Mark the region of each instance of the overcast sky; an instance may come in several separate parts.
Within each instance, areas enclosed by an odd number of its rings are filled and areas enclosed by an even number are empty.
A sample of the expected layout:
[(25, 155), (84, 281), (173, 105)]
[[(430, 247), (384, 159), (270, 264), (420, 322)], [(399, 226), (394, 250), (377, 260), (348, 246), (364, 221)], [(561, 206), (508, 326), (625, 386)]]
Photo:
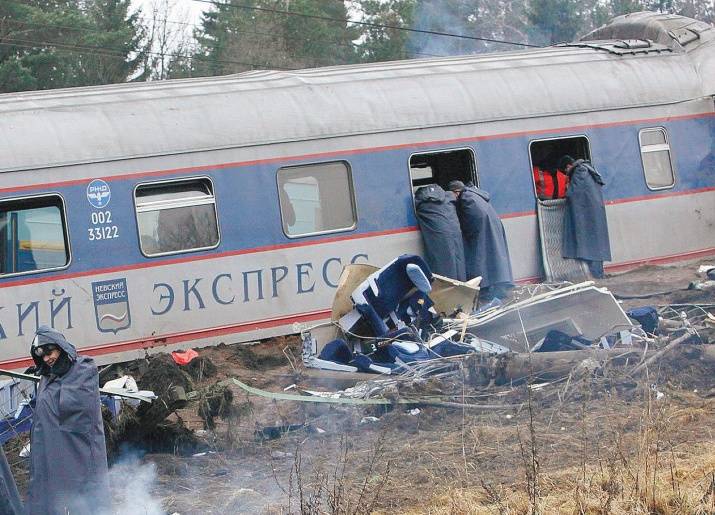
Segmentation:
[[(198, 24), (200, 20), (202, 11), (210, 9), (210, 5), (206, 3), (189, 0), (169, 0), (171, 7), (170, 19), (177, 21), (186, 21), (194, 24)], [(131, 4), (133, 8), (141, 8), (145, 15), (150, 13), (154, 4), (161, 4), (163, 0), (131, 0)]]

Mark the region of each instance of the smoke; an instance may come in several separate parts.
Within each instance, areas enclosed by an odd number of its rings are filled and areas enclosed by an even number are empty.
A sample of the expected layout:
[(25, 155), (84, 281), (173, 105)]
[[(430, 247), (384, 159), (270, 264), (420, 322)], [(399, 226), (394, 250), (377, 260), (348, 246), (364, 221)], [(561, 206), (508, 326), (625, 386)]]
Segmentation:
[(156, 466), (152, 463), (142, 463), (139, 454), (135, 451), (129, 451), (123, 455), (109, 470), (109, 482), (112, 493), (112, 508), (110, 512), (102, 515), (125, 514), (162, 515), (166, 513), (161, 504), (160, 500), (152, 495), (151, 490), (157, 479)]
[[(136, 450), (125, 450), (120, 456), (118, 461), (110, 468), (106, 479), (109, 489), (109, 499), (107, 495), (103, 479), (97, 478), (97, 482), (85, 493), (80, 495), (76, 490), (63, 492), (58, 485), (52, 493), (56, 498), (56, 513), (104, 515), (165, 515), (166, 511), (162, 507), (161, 500), (152, 494), (152, 489), (158, 479), (154, 463), (145, 464), (141, 462), (141, 454)], [(45, 492), (39, 492), (40, 497)]]
[[(449, 33), (462, 34), (467, 34), (471, 32), (465, 25), (466, 20), (461, 17), (459, 13), (447, 6), (445, 0), (428, 0), (417, 4), (413, 29), (424, 30), (430, 30)], [(408, 45), (409, 50), (419, 56), (446, 56), (473, 53), (475, 49), (474, 41), (458, 39), (447, 37), (427, 34), (413, 33), (410, 37)]]
[[(423, 0), (415, 6), (413, 29), (433, 31), (460, 35), (518, 42), (528, 42), (531, 27), (527, 29), (527, 22), (525, 12), (525, 4), (517, 2), (486, 1), (477, 3), (449, 0)], [(418, 57), (463, 55), (524, 49), (520, 46), (488, 41), (428, 34), (413, 33), (408, 42), (408, 50)]]

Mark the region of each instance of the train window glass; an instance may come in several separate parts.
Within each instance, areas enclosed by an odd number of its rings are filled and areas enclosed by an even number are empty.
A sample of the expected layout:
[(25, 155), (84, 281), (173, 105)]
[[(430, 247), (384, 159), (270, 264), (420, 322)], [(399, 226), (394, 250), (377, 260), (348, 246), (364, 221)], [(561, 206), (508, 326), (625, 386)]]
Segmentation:
[(356, 212), (351, 172), (346, 162), (334, 162), (282, 168), (278, 170), (279, 201), (283, 230), (287, 236), (292, 237), (351, 229), (356, 226)]
[(669, 145), (666, 130), (663, 128), (649, 128), (640, 130), (639, 135), (642, 162), (647, 186), (651, 189), (661, 189), (673, 187), (675, 181)]
[(68, 265), (70, 258), (63, 204), (61, 198), (55, 195), (51, 196), (13, 200), (0, 203), (0, 275), (4, 275), (61, 268)]
[(575, 159), (581, 159), (590, 160), (591, 155), (588, 139), (584, 136), (532, 141), (529, 147), (535, 194), (539, 200), (551, 200), (565, 197), (568, 179), (562, 170), (558, 170), (558, 162), (562, 156), (569, 155)]
[(139, 185), (134, 192), (141, 251), (147, 256), (151, 256), (213, 248), (219, 244), (219, 235), (213, 187), (209, 179), (197, 179)]
[(466, 184), (470, 183), (478, 185), (478, 179), (476, 171), (476, 164), (474, 154), (471, 149), (458, 149), (454, 150), (424, 153), (412, 155), (409, 163), (413, 192), (423, 186), (436, 183), (445, 189), (451, 180), (460, 180)]

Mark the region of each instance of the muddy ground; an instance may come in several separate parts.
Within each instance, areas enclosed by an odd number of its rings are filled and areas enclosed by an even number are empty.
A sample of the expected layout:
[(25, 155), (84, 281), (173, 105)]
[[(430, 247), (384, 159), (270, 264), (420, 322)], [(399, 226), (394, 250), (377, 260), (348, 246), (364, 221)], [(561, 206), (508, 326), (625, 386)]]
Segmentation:
[[(663, 357), (644, 374), (632, 378), (623, 369), (605, 367), (601, 373), (576, 376), (532, 389), (525, 384), (480, 389), (465, 383), (460, 387), (465, 401), (502, 406), (486, 409), (415, 406), (389, 408), (322, 405), (259, 398), (232, 386), (232, 409), (210, 429), (192, 404), (171, 416), (198, 432), (195, 448), (158, 453), (138, 448), (122, 450), (135, 458), (130, 467), (150, 473), (145, 484), (158, 512), (187, 514), (276, 513), (715, 513), (715, 397), (714, 370), (703, 351), (704, 346), (683, 346)], [(281, 393), (287, 387), (327, 390), (343, 388), (356, 381), (351, 375), (326, 380), (320, 373), (303, 369), (298, 337), (276, 338), (254, 346), (222, 346), (199, 350), (217, 368), (214, 376), (193, 381), (196, 390), (232, 376), (259, 388)], [(696, 279), (697, 262), (675, 266), (647, 266), (597, 282), (623, 297), (656, 296), (623, 299), (624, 307), (678, 303), (715, 303), (715, 293), (684, 289)], [(450, 379), (452, 387), (463, 378), (458, 372)], [(440, 385), (430, 384), (418, 387), (432, 392)], [(131, 503), (125, 512), (143, 512)], [(127, 495), (116, 483), (115, 496)]]

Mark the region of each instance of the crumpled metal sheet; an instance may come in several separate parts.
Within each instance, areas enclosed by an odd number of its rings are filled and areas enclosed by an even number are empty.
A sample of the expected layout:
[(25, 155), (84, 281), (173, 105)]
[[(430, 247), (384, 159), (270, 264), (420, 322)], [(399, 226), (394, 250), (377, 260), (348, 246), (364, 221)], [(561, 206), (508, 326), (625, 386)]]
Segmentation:
[[(573, 336), (580, 335), (595, 342), (604, 336), (633, 328), (632, 323), (609, 290), (594, 286), (593, 282), (585, 282), (544, 293), (472, 316), (467, 323), (467, 332), (481, 338), (504, 346), (515, 352), (526, 352), (552, 329), (556, 329)], [(454, 321), (455, 325), (462, 325), (464, 321)]]

